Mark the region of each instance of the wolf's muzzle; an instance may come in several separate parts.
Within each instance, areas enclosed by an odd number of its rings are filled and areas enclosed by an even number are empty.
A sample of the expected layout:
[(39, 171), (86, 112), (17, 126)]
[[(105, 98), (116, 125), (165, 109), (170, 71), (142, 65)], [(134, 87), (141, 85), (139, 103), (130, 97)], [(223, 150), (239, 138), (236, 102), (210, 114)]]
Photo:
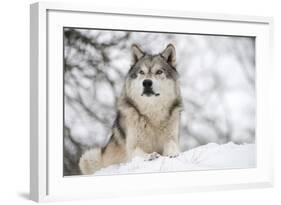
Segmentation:
[(144, 89), (142, 95), (143, 97), (143, 95), (150, 96), (157, 96), (161, 95), (159, 93), (155, 93), (152, 88), (153, 83), (152, 80), (147, 79), (143, 81), (143, 85)]
[(147, 79), (143, 81), (143, 84), (144, 88), (148, 89), (151, 88), (153, 83), (152, 80)]

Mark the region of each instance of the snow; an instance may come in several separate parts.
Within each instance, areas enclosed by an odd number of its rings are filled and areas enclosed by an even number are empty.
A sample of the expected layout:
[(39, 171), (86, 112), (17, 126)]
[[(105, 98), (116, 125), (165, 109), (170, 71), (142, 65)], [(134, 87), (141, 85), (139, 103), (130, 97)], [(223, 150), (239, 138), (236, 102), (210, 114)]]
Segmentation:
[(255, 144), (243, 144), (239, 145), (232, 142), (221, 145), (215, 143), (211, 143), (180, 153), (178, 157), (172, 158), (162, 156), (152, 161), (147, 161), (140, 157), (133, 158), (131, 162), (121, 164), (117, 165), (112, 165), (108, 167), (102, 169), (96, 172), (95, 175), (105, 175), (120, 174), (141, 173), (164, 172), (182, 171), (203, 170), (226, 169), (249, 168), (254, 168), (256, 165), (256, 148)]

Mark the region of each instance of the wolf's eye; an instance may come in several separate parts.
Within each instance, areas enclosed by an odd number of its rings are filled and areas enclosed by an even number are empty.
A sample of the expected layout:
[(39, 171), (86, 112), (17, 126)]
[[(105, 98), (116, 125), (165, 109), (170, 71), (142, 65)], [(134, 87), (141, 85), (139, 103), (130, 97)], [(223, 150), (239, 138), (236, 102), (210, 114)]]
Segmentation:
[(143, 72), (145, 71), (140, 70), (139, 73), (142, 75), (146, 74)]
[(155, 73), (158, 75), (162, 74), (164, 72), (161, 70), (159, 70)]

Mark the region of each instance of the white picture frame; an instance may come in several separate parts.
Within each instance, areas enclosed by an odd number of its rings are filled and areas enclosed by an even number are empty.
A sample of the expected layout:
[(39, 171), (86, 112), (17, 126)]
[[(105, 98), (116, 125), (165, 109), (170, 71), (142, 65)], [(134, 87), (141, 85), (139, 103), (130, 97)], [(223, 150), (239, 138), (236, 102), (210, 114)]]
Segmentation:
[[(86, 199), (105, 197), (183, 192), (196, 191), (235, 189), (240, 188), (268, 187), (273, 186), (273, 138), (270, 113), (268, 113), (270, 81), (273, 68), (272, 63), (272, 35), (273, 19), (269, 17), (245, 16), (205, 13), (129, 9), (113, 8), (98, 8), (94, 5), (62, 3), (44, 3), (31, 4), (30, 21), (30, 116), (31, 121), (30, 134), (30, 198), (36, 202), (57, 200)], [(98, 27), (119, 29), (167, 31), (167, 28), (183, 32), (228, 35), (237, 35), (254, 36), (256, 40), (256, 72), (257, 114), (256, 124), (257, 168), (247, 169), (198, 171), (151, 174), (88, 177), (83, 176), (69, 177), (63, 177), (62, 170), (62, 106), (62, 69), (63, 64), (62, 51), (62, 30), (63, 26), (84, 27)]]

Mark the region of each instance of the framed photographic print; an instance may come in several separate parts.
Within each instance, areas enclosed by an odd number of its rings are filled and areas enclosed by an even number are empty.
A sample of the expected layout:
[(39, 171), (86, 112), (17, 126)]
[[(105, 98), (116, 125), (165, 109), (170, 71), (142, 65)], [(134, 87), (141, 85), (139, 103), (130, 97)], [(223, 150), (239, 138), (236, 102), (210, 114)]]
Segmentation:
[(122, 196), (157, 193), (167, 193), (272, 186), (273, 181), (272, 170), (272, 140), (269, 107), (269, 94), (271, 71), (272, 19), (268, 17), (239, 16), (185, 12), (124, 9), (97, 8), (93, 5), (81, 5), (54, 3), (37, 3), (31, 5), (31, 85), (31, 151), (30, 196), (32, 200), (39, 201), (62, 200)]

